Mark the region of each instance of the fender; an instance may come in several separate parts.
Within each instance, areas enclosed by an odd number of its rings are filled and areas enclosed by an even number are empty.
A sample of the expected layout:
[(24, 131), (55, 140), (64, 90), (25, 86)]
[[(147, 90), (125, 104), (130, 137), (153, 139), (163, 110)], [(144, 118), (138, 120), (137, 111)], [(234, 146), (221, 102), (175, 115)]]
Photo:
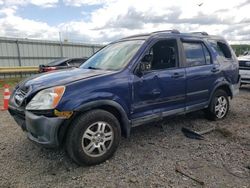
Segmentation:
[(215, 85), (215, 86), (210, 94), (209, 101), (208, 105), (209, 105), (211, 101), (215, 91), (220, 87), (223, 86), (225, 86), (229, 89), (231, 98), (233, 97), (232, 89), (231, 88), (229, 83), (225, 80), (221, 81)]
[(121, 117), (121, 128), (126, 138), (128, 138), (130, 135), (131, 126), (131, 122), (128, 118), (127, 114), (123, 108), (120, 104), (114, 101), (110, 100), (97, 100), (95, 101), (89, 102), (82, 105), (78, 107), (78, 108), (74, 110), (78, 112), (83, 112), (96, 108), (103, 106), (109, 106), (114, 108), (120, 113)]

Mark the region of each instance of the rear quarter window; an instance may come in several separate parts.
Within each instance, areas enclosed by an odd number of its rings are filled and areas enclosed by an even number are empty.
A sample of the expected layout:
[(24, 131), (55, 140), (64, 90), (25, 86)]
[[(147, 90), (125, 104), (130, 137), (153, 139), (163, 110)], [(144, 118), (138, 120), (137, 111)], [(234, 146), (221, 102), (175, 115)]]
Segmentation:
[(210, 40), (209, 41), (214, 51), (217, 52), (218, 55), (224, 59), (230, 60), (231, 58), (232, 60), (232, 55), (231, 51), (229, 47), (226, 43), (220, 41)]

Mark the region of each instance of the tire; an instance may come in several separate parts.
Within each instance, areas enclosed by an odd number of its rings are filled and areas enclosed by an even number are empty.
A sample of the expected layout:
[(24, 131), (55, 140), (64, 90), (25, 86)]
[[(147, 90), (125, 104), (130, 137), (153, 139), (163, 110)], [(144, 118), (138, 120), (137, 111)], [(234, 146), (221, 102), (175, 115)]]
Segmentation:
[(226, 92), (223, 90), (220, 89), (216, 90), (212, 98), (208, 108), (205, 110), (206, 116), (208, 119), (213, 120), (219, 120), (223, 119), (227, 116), (229, 109), (230, 106), (228, 96)]
[(118, 146), (120, 142), (121, 136), (121, 131), (119, 122), (114, 115), (106, 111), (102, 110), (92, 110), (80, 116), (75, 120), (72, 123), (67, 134), (66, 145), (66, 150), (69, 155), (77, 164), (82, 165), (93, 165), (101, 163), (112, 157)]

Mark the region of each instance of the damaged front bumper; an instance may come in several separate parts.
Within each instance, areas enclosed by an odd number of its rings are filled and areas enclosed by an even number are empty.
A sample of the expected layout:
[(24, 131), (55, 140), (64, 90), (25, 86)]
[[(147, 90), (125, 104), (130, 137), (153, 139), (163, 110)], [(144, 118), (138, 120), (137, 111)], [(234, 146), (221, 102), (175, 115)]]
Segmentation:
[(16, 109), (9, 108), (9, 111), (19, 126), (26, 132), (29, 139), (39, 144), (43, 145), (47, 147), (58, 147), (59, 145), (59, 140), (58, 136), (60, 126), (65, 122), (65, 118), (59, 117), (47, 117), (43, 115), (37, 115), (29, 111), (19, 111)]

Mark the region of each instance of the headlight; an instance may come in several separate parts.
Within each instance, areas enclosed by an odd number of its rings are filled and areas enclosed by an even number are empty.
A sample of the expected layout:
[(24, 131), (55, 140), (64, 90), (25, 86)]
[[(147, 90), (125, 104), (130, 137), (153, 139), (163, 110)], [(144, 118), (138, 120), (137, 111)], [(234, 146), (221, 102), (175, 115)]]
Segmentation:
[(63, 86), (59, 86), (57, 87), (49, 88), (41, 91), (36, 94), (26, 107), (27, 110), (45, 110), (54, 109), (58, 104), (62, 97), (65, 90), (65, 87)]

